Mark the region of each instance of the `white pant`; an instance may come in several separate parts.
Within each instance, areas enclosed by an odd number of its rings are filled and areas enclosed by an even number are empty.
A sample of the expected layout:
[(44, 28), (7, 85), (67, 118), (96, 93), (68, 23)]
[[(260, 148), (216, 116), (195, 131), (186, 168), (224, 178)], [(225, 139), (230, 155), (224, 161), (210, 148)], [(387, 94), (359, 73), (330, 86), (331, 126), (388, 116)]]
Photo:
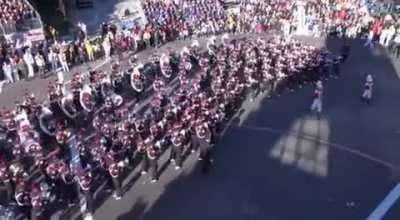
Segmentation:
[(321, 99), (315, 98), (312, 103), (311, 107), (311, 111), (315, 111), (319, 113), (323, 112), (322, 111), (322, 101)]
[(371, 99), (372, 97), (372, 89), (365, 89), (362, 95), (363, 98), (367, 99)]
[(4, 73), (9, 82), (12, 83), (14, 82), (13, 75), (12, 77), (12, 72), (10, 71), (4, 71)]
[(374, 40), (369, 38), (368, 38), (364, 45), (365, 46), (370, 46), (368, 47), (373, 48), (374, 44), (372, 40)]
[(61, 63), (63, 71), (65, 72), (69, 72), (69, 68), (67, 62), (63, 61)]
[(64, 82), (64, 78), (63, 71), (58, 71), (57, 74), (57, 78), (60, 83), (63, 83)]
[(110, 59), (110, 48), (104, 48), (105, 55), (105, 59), (107, 60)]
[(385, 40), (386, 42), (387, 34), (385, 32), (381, 34), (379, 39), (379, 43), (382, 45), (384, 45)]
[(391, 40), (393, 37), (394, 36), (390, 34), (386, 34), (382, 40), (382, 36), (380, 39), (382, 43), (381, 44), (386, 47), (388, 47), (390, 42), (391, 42)]
[(30, 78), (34, 77), (34, 69), (32, 64), (28, 64), (27, 66), (28, 68), (28, 77)]

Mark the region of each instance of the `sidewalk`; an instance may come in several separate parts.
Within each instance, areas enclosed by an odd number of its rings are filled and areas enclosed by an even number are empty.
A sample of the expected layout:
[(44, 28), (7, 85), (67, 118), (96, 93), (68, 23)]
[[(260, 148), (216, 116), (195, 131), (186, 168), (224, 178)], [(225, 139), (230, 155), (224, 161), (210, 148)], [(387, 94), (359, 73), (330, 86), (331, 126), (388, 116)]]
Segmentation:
[(146, 23), (144, 14), (139, 0), (108, 0), (104, 1), (95, 1), (93, 8), (77, 9), (74, 4), (71, 5), (70, 12), (70, 28), (72, 31), (78, 22), (82, 22), (86, 24), (88, 33), (90, 35), (94, 35), (99, 31), (100, 25), (104, 22), (110, 22), (117, 21), (123, 16), (126, 9), (128, 9), (131, 13), (138, 12), (134, 15), (140, 18), (140, 23), (142, 24)]

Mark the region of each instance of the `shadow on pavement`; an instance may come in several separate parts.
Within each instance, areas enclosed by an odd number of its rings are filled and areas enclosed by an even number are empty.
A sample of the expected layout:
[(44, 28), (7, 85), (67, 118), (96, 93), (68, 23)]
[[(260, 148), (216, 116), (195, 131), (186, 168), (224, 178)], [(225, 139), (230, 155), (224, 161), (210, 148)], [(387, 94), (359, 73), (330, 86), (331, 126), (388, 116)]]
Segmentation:
[[(242, 124), (236, 119), (225, 136), (216, 146), (215, 153), (216, 160), (209, 175), (202, 175), (198, 164), (192, 172), (184, 173), (167, 185), (156, 201), (146, 202), (142, 199), (138, 199), (130, 211), (121, 215), (118, 219), (172, 219), (176, 220), (219, 219), (346, 219), (365, 219), (386, 195), (396, 182), (398, 172), (389, 167), (365, 157), (365, 154), (393, 165), (399, 156), (395, 149), (395, 143), (399, 143), (399, 138), (391, 130), (400, 124), (399, 119), (394, 117), (400, 103), (395, 101), (400, 93), (399, 81), (391, 62), (385, 53), (378, 56), (354, 40), (350, 57), (342, 69), (341, 79), (325, 81), (324, 116), (320, 121), (308, 112), (311, 103), (313, 87), (309, 85), (293, 93), (286, 92), (278, 99), (263, 99), (258, 109), (247, 115)], [(370, 71), (374, 74), (376, 90), (372, 106), (364, 106), (359, 99), (364, 81), (364, 74)], [(325, 46), (332, 51), (337, 51), (341, 44), (338, 40), (329, 38)]]

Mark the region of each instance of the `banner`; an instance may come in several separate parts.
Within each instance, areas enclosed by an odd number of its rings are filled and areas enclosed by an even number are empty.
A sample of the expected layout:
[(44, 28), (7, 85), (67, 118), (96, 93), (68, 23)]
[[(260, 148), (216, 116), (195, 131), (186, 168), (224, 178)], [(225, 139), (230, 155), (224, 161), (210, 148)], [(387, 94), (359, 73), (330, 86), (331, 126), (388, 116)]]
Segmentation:
[(27, 31), (24, 35), (25, 40), (32, 42), (42, 41), (45, 40), (45, 36), (44, 31), (40, 28), (36, 29), (34, 29)]

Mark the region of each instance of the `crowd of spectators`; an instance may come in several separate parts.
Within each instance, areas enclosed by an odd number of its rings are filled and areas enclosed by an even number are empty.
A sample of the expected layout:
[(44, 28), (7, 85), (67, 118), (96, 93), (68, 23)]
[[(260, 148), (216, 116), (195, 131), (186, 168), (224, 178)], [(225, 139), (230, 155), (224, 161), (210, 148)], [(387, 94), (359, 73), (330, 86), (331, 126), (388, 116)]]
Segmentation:
[(79, 24), (79, 34), (71, 43), (59, 42), (55, 31), (52, 31), (48, 40), (41, 42), (19, 44), (15, 42), (2, 44), (0, 58), (0, 63), (2, 67), (3, 78), (9, 82), (30, 78), (60, 69), (68, 73), (70, 66), (103, 58), (108, 59), (114, 54), (119, 54), (127, 50), (139, 50), (150, 47), (157, 47), (169, 41), (195, 36), (199, 37), (219, 34), (224, 32), (237, 33), (261, 32), (268, 31), (281, 33), (287, 37), (294, 33), (298, 32), (300, 19), (305, 21), (303, 25), (309, 34), (317, 37), (328, 34), (332, 34), (339, 37), (353, 38), (360, 37), (366, 39), (366, 46), (372, 47), (377, 44), (387, 47), (398, 57), (400, 57), (400, 30), (398, 21), (392, 15), (383, 13), (370, 13), (368, 1), (352, 0), (341, 0), (329, 1), (325, 0), (307, 1), (305, 5), (301, 7), (295, 0), (288, 1), (272, 0), (268, 1), (254, 0), (238, 0), (235, 9), (227, 8), (223, 1), (199, 0), (144, 0), (142, 4), (148, 23), (143, 27), (135, 26), (131, 29), (105, 23), (101, 27), (101, 34), (91, 39), (87, 38), (84, 24)]
[(0, 23), (3, 33), (6, 33), (15, 32), (16, 29), (16, 25), (23, 23), (25, 20), (30, 19), (34, 17), (36, 17), (36, 13), (34, 9), (25, 1), (27, 0), (0, 0)]

